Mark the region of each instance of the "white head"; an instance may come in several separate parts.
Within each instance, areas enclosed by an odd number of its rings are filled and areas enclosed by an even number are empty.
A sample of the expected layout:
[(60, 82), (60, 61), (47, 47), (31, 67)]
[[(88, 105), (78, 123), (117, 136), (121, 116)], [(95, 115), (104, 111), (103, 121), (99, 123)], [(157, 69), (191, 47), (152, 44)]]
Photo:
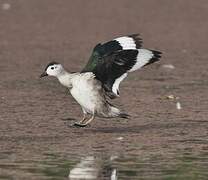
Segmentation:
[(52, 62), (50, 63), (46, 66), (45, 70), (41, 75), (40, 77), (43, 78), (41, 77), (48, 76), (53, 76), (58, 77), (62, 72), (63, 74), (64, 70), (63, 66), (59, 63), (56, 62)]

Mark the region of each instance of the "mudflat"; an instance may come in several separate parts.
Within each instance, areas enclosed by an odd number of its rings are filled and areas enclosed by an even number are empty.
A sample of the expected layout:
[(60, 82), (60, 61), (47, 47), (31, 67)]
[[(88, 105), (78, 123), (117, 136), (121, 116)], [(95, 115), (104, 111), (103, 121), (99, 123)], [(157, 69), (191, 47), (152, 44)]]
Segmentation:
[[(88, 174), (88, 179), (108, 179), (114, 175), (121, 179), (181, 179), (185, 178), (204, 179), (208, 177), (207, 169), (208, 165), (208, 68), (207, 34), (208, 30), (208, 4), (206, 0), (193, 1), (187, 0), (182, 1), (152, 0), (126, 1), (128, 0), (98, 1), (94, 0), (88, 1), (25, 0), (19, 1), (0, 1), (0, 132), (0, 179), (68, 179), (68, 174), (71, 179), (78, 177), (74, 172), (82, 161), (93, 167)], [(80, 71), (87, 62), (93, 47), (100, 42), (104, 42), (116, 37), (139, 32), (144, 41), (144, 48), (160, 50), (163, 54), (161, 61), (130, 74), (120, 86), (120, 98), (111, 102), (130, 114), (131, 118), (127, 120), (119, 119), (107, 119), (97, 118), (87, 128), (75, 128), (70, 125), (80, 119), (82, 115), (80, 107), (71, 96), (67, 89), (61, 86), (56, 79), (52, 78), (39, 79), (39, 76), (50, 61), (57, 61), (61, 63), (71, 71)]]

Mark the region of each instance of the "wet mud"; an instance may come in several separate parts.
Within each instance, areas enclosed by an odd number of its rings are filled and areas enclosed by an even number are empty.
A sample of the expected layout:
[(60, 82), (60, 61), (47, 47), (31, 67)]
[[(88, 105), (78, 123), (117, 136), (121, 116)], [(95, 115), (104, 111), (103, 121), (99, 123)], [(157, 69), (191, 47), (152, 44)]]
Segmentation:
[[(102, 179), (201, 179), (207, 179), (208, 155), (208, 77), (207, 28), (208, 4), (206, 0), (192, 1), (141, 0), (137, 1), (117, 0), (109, 2), (105, 1), (81, 1), (31, 0), (11, 1), (0, 1), (0, 161), (0, 179)], [(52, 78), (38, 79), (48, 62), (56, 60), (61, 63), (71, 71), (80, 71), (87, 61), (93, 48), (97, 43), (106, 41), (118, 36), (139, 32), (144, 41), (144, 47), (163, 51), (163, 56), (160, 62), (146, 67), (139, 71), (130, 74), (121, 85), (120, 98), (111, 102), (130, 114), (131, 118), (127, 120), (119, 119), (107, 119), (97, 118), (87, 128), (75, 128), (70, 125), (80, 119), (82, 115), (80, 107), (70, 95), (67, 89), (60, 86), (56, 79)]]

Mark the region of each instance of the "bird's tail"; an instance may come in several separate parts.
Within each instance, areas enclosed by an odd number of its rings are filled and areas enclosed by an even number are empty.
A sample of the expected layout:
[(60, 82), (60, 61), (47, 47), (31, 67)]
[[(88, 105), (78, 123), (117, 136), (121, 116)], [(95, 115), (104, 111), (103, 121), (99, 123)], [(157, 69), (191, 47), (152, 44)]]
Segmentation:
[(116, 117), (125, 118), (127, 119), (131, 116), (127, 114), (128, 113), (123, 112), (117, 108), (113, 106), (110, 106), (110, 116), (112, 117)]

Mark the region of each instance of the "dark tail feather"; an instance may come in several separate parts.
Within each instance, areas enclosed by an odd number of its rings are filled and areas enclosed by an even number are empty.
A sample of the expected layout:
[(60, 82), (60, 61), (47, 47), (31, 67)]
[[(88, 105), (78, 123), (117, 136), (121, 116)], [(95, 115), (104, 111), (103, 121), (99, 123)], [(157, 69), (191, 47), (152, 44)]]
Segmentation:
[(119, 117), (122, 118), (129, 119), (130, 115), (126, 113), (123, 113), (123, 112), (119, 114)]
[(117, 108), (112, 105), (111, 106), (109, 102), (108, 102), (110, 106), (111, 111), (110, 109), (109, 113), (109, 117), (117, 117), (124, 118), (128, 119), (130, 116), (126, 113), (123, 112)]

